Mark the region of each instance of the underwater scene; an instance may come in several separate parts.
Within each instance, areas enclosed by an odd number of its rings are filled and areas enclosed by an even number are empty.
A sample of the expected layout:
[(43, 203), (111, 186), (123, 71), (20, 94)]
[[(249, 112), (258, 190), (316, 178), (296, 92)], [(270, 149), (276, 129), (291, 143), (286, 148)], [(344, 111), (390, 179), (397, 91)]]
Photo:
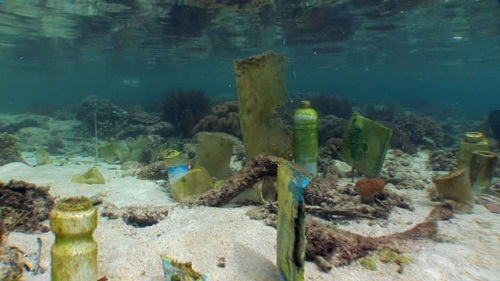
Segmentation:
[(0, 0), (0, 280), (55, 281), (211, 281), (442, 280), (499, 281), (500, 273), (500, 1), (496, 0), (287, 0)]

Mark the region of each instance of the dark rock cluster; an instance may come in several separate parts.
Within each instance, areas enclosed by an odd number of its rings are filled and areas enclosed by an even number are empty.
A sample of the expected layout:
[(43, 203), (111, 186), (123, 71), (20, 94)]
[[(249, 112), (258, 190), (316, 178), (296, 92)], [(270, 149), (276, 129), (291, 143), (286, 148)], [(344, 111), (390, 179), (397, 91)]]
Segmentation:
[(141, 111), (126, 109), (104, 99), (94, 96), (89, 96), (81, 101), (77, 107), (76, 112), (76, 118), (86, 124), (91, 135), (97, 130), (98, 137), (111, 140), (123, 139), (127, 137), (136, 137), (140, 135), (159, 135), (163, 137), (169, 137), (173, 130), (173, 125), (167, 122), (162, 122), (158, 114)]
[(173, 124), (175, 133), (185, 137), (190, 136), (193, 128), (198, 122), (210, 112), (211, 108), (211, 101), (210, 99), (203, 90), (193, 90), (185, 91), (182, 89), (170, 93), (165, 96), (162, 107), (163, 119), (172, 124)]

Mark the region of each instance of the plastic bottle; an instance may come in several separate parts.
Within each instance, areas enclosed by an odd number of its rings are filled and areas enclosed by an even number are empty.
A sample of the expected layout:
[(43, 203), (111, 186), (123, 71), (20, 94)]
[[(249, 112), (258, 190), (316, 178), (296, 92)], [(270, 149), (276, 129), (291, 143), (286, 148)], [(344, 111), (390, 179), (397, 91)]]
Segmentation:
[(485, 151), (477, 150), (473, 152), (473, 154), (470, 163), (469, 177), (471, 182), (474, 194), (477, 195), (483, 192), (487, 192), (494, 176), (496, 167), (497, 159), (498, 158), (496, 153), (489, 151)]
[(51, 254), (52, 281), (84, 281), (97, 280), (97, 244), (93, 238), (93, 233), (97, 225), (97, 221), (98, 215), (97, 211), (88, 198), (84, 197), (71, 197), (60, 200), (56, 203), (56, 207), (50, 212), (50, 222), (51, 228), (55, 236), (55, 242), (52, 247)]
[(313, 175), (317, 175), (318, 147), (318, 116), (316, 111), (311, 106), (309, 101), (301, 101), (300, 106), (294, 113), (293, 138), (294, 158), (294, 162), (298, 164)]
[(460, 142), (459, 146), (458, 159), (458, 164), (459, 168), (465, 168), (468, 175), (470, 167), (470, 162), (474, 151), (480, 150), (483, 151), (488, 151), (490, 150), (488, 141), (485, 137), (484, 133), (480, 132), (467, 132), (464, 137)]

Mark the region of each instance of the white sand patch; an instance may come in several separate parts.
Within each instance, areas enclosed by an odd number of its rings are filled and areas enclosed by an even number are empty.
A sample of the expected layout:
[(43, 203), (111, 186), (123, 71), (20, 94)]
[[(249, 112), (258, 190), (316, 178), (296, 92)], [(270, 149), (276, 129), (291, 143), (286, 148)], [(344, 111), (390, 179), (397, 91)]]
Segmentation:
[[(279, 280), (276, 264), (276, 231), (258, 221), (250, 220), (245, 214), (248, 208), (227, 209), (202, 207), (193, 209), (178, 207), (164, 188), (150, 181), (139, 180), (133, 177), (125, 177), (117, 165), (102, 164), (98, 167), (108, 182), (103, 185), (91, 185), (71, 183), (72, 174), (83, 173), (92, 166), (90, 158), (90, 163), (78, 165), (74, 163), (59, 167), (51, 165), (32, 167), (19, 163), (13, 163), (0, 167), (0, 180), (20, 179), (40, 185), (51, 185), (51, 194), (62, 197), (80, 195), (91, 196), (103, 192), (105, 201), (121, 207), (136, 205), (142, 206), (163, 205), (173, 206), (173, 210), (166, 219), (150, 227), (138, 228), (125, 224), (122, 219), (112, 220), (101, 217), (94, 236), (99, 245), (99, 276), (107, 276), (112, 280), (137, 281), (164, 280), (161, 264), (160, 253), (185, 261), (192, 261), (195, 269), (209, 274), (211, 280), (231, 281), (238, 280), (252, 281)], [(360, 266), (358, 262), (323, 273), (318, 270), (315, 264), (308, 262), (306, 266), (306, 280), (429, 280), (500, 280), (500, 215), (491, 213), (481, 206), (476, 204), (473, 215), (457, 215), (451, 221), (439, 222), (439, 233), (445, 237), (446, 242), (421, 241), (411, 242), (408, 254), (414, 261), (401, 273), (397, 273), (397, 265), (381, 263), (373, 254), (379, 268), (375, 271), (371, 271)], [(362, 221), (340, 226), (356, 233), (373, 236), (384, 235), (405, 230), (420, 222), (427, 216), (433, 205), (426, 197), (426, 190), (405, 190), (401, 191), (410, 195), (416, 208), (414, 212), (396, 208), (388, 221)], [(43, 242), (41, 264), (48, 272), (36, 276), (26, 275), (26, 280), (50, 280), (50, 248), (54, 242), (51, 232), (40, 235), (12, 233), (7, 242), (19, 246), (29, 254), (36, 253), (36, 240), (39, 236)], [(419, 155), (412, 161), (412, 170), (428, 178), (433, 174), (425, 168), (426, 155)], [(226, 268), (217, 267), (217, 259), (220, 255), (226, 258)]]

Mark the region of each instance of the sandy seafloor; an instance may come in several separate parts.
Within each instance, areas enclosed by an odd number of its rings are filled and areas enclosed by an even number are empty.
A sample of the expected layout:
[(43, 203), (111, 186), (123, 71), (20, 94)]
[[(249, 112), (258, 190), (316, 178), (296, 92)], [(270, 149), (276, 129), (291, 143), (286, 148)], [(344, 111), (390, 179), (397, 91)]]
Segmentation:
[[(173, 206), (167, 218), (153, 226), (138, 228), (128, 225), (121, 219), (113, 220), (101, 217), (94, 237), (99, 246), (99, 277), (106, 276), (111, 280), (139, 281), (144, 280), (165, 280), (159, 254), (165, 254), (183, 261), (192, 261), (195, 270), (209, 274), (209, 280), (248, 281), (280, 280), (276, 266), (276, 230), (258, 221), (249, 219), (245, 214), (249, 207), (231, 208), (211, 208), (207, 207), (191, 208), (177, 206), (165, 188), (152, 181), (140, 180), (134, 177), (125, 176), (119, 165), (101, 164), (97, 166), (108, 182), (104, 185), (75, 184), (70, 181), (72, 175), (84, 173), (92, 166), (92, 159), (72, 159), (68, 165), (62, 166), (47, 165), (36, 167), (31, 167), (22, 163), (12, 163), (0, 167), (0, 180), (5, 181), (12, 179), (24, 180), (40, 185), (49, 185), (51, 194), (58, 197), (81, 195), (89, 196), (101, 194), (106, 202), (120, 207), (133, 206)], [(439, 222), (439, 233), (445, 242), (422, 240), (411, 242), (407, 252), (414, 261), (404, 269), (403, 273), (397, 273), (397, 265), (390, 263), (384, 264), (372, 255), (377, 262), (377, 270), (373, 271), (364, 268), (357, 261), (348, 266), (334, 268), (328, 273), (320, 272), (314, 263), (307, 262), (305, 280), (500, 280), (500, 215), (492, 213), (480, 205), (476, 205), (473, 214), (457, 215), (450, 221)], [(424, 219), (434, 204), (427, 197), (425, 190), (400, 190), (410, 196), (417, 210), (413, 211), (395, 208), (388, 221), (355, 221), (339, 227), (364, 235), (375, 236), (388, 234), (405, 230)], [(50, 280), (50, 249), (55, 239), (51, 232), (33, 235), (13, 232), (8, 238), (8, 243), (20, 247), (30, 256), (37, 252), (37, 237), (41, 237), (43, 244), (40, 263), (46, 272), (35, 276), (25, 273), (25, 280)], [(409, 159), (412, 164), (411, 169), (429, 180), (432, 173), (425, 168), (426, 152), (421, 152), (413, 159)], [(227, 265), (223, 268), (217, 266), (218, 257), (225, 257)], [(34, 161), (28, 153), (25, 158), (29, 161)], [(425, 186), (433, 184), (427, 179)], [(390, 184), (385, 188), (394, 188)]]

